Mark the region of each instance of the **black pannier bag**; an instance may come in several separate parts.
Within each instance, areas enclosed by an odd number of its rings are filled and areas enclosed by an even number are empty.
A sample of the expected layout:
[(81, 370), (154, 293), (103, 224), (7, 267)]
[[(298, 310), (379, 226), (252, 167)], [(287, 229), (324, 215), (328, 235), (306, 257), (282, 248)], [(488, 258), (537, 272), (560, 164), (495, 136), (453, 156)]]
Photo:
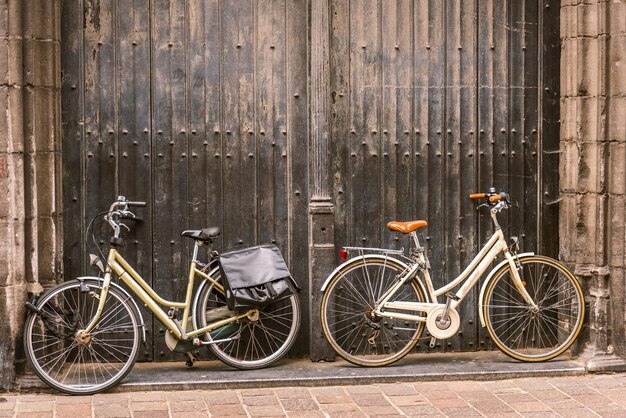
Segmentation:
[(279, 299), (292, 295), (292, 288), (287, 284), (291, 282), (295, 288), (299, 289), (291, 275), (278, 248), (274, 245), (269, 244), (234, 251), (221, 254), (219, 258), (220, 266), (225, 288), (227, 305), (230, 310), (245, 310), (255, 307), (263, 307)]

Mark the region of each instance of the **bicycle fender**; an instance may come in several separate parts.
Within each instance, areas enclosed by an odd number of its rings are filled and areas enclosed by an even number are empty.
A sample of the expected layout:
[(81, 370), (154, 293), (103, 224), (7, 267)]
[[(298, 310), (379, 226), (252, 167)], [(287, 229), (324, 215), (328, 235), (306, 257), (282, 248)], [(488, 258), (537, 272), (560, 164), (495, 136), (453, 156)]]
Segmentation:
[[(123, 293), (131, 302), (134, 306), (139, 317), (140, 322), (139, 326), (142, 332), (142, 342), (146, 342), (146, 335), (145, 322), (141, 312), (135, 300), (128, 291), (118, 284), (112, 281), (111, 280), (110, 286)], [(81, 282), (97, 282), (101, 283), (105, 280), (103, 278), (92, 276), (82, 276), (75, 279)]]
[[(325, 291), (333, 276), (339, 272), (342, 268), (358, 259), (384, 258), (385, 257), (378, 254), (366, 254), (368, 255), (359, 256), (351, 258), (340, 265), (327, 277), (320, 290), (321, 293)], [(392, 260), (406, 270), (408, 268), (407, 264), (395, 258), (391, 257), (386, 257), (387, 259)]]
[[(487, 286), (497, 271), (509, 262), (505, 259), (492, 269), (482, 285), (479, 296), (479, 316), (482, 328), (486, 326), (483, 313), (484, 301), (484, 295)], [(521, 258), (529, 256), (533, 256), (536, 254), (532, 252), (525, 253), (518, 254), (513, 258)]]

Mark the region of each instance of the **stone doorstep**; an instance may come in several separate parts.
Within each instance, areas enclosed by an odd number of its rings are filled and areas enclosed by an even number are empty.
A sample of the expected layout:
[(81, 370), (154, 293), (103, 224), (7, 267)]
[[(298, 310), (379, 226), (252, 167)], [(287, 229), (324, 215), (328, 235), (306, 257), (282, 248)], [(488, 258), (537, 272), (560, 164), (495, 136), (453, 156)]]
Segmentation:
[[(562, 356), (549, 362), (539, 363), (524, 363), (509, 358), (500, 352), (489, 351), (467, 353), (449, 353), (413, 354), (390, 366), (376, 368), (358, 367), (341, 360), (333, 362), (312, 362), (307, 359), (283, 359), (273, 366), (265, 369), (246, 371), (236, 370), (217, 361), (199, 361), (190, 369), (182, 362), (137, 363), (127, 377), (111, 391), (116, 392), (194, 389), (228, 389), (299, 386), (361, 385), (366, 384), (427, 381), (473, 380), (492, 380), (529, 377), (575, 376), (585, 374), (586, 370), (583, 363)], [(47, 386), (32, 373), (17, 377), (15, 389), (19, 391), (47, 391)]]

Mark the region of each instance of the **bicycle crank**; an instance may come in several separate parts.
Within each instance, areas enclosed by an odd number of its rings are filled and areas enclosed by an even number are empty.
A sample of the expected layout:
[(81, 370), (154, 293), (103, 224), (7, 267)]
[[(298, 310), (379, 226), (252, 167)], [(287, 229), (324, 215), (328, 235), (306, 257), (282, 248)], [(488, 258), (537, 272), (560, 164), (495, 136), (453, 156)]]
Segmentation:
[(441, 320), (445, 307), (443, 306), (437, 306), (429, 311), (426, 322), (427, 329), (431, 336), (437, 339), (446, 339), (455, 335), (460, 327), (460, 319), (459, 315), (455, 309), (451, 308), (448, 309), (448, 319), (442, 322)]

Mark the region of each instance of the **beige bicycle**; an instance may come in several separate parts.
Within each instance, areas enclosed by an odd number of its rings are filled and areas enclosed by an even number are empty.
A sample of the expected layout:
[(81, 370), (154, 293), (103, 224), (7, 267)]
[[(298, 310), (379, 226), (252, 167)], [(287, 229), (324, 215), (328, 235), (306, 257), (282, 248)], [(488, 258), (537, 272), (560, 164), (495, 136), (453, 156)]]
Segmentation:
[[(106, 263), (93, 256), (93, 264), (99, 266), (105, 277), (81, 277), (62, 284), (46, 292), (37, 299), (26, 304), (28, 312), (24, 330), (24, 347), (27, 358), (35, 373), (48, 385), (60, 391), (71, 394), (92, 394), (106, 390), (121, 381), (132, 368), (138, 356), (141, 343), (145, 340), (145, 327), (141, 312), (131, 294), (135, 295), (166, 328), (165, 338), (167, 346), (173, 351), (185, 353), (190, 357), (186, 365), (191, 366), (195, 360), (193, 350), (207, 345), (218, 359), (240, 369), (254, 369), (268, 366), (283, 357), (295, 341), (300, 322), (299, 302), (295, 291), (266, 305), (243, 310), (229, 310), (224, 283), (217, 260), (220, 255), (215, 251), (211, 251), (211, 261), (202, 263), (198, 258), (200, 248), (211, 243), (220, 233), (219, 228), (184, 231), (181, 235), (193, 239), (195, 243), (190, 264), (185, 300), (181, 302), (170, 301), (160, 297), (123, 257), (118, 250), (123, 244), (121, 228), (130, 229), (124, 221), (141, 221), (128, 208), (146, 206), (145, 202), (132, 202), (120, 196), (104, 214), (104, 218), (114, 231)], [(111, 279), (118, 277), (131, 292)], [(201, 281), (194, 294), (194, 281)]]
[(383, 366), (393, 363), (409, 353), (421, 337), (425, 327), (430, 335), (430, 346), (434, 347), (437, 339), (448, 339), (458, 332), (461, 320), (456, 308), (501, 253), (505, 257), (487, 276), (481, 288), (478, 309), (481, 324), (486, 327), (497, 347), (510, 357), (523, 361), (534, 362), (549, 360), (565, 352), (575, 340), (581, 330), (584, 314), (584, 300), (580, 285), (571, 272), (556, 260), (531, 253), (517, 254), (518, 246), (517, 240), (507, 243), (497, 219), (497, 214), (511, 205), (508, 193), (497, 193), (493, 189), (488, 193), (471, 194), (470, 199), (487, 199), (483, 206), (489, 207), (495, 230), (493, 235), (461, 274), (441, 289), (434, 289), (429, 272), (430, 265), (424, 250), (420, 245), (416, 231), (427, 225), (427, 221), (389, 222), (387, 226), (391, 230), (410, 235), (415, 246), (407, 258), (401, 250), (394, 250), (358, 247), (343, 247), (342, 259), (351, 251), (359, 254), (341, 265), (328, 277), (322, 288), (321, 314), (323, 331), (330, 344), (340, 356), (352, 363), (365, 366)]

